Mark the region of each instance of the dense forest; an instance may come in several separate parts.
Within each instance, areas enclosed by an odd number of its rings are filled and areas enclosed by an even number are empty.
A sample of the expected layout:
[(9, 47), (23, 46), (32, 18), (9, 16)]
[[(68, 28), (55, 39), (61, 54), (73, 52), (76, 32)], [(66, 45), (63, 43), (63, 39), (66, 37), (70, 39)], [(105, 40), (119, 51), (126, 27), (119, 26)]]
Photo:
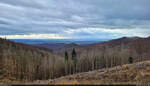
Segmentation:
[(81, 72), (90, 71), (103, 68), (107, 68), (119, 65), (141, 61), (146, 60), (148, 60), (150, 56), (150, 39), (148, 38), (123, 38), (119, 39), (113, 40), (107, 42), (99, 43), (83, 46), (79, 46), (74, 48), (66, 49), (61, 49), (57, 52), (53, 52), (50, 50), (37, 47), (32, 47), (34, 46), (19, 43), (15, 43), (5, 39), (0, 39), (0, 80), (4, 79), (5, 78), (12, 80), (21, 80), (25, 81), (42, 80), (57, 78), (58, 77), (77, 73)]
[(36, 48), (28, 45), (16, 43), (4, 39), (0, 39), (0, 75), (1, 80), (4, 78), (8, 78), (14, 80), (31, 80), (42, 79), (46, 79), (58, 77), (63, 75), (64, 70), (63, 69), (64, 65), (63, 58), (60, 57), (60, 56), (53, 54), (52, 53), (52, 52), (44, 50), (40, 48)]

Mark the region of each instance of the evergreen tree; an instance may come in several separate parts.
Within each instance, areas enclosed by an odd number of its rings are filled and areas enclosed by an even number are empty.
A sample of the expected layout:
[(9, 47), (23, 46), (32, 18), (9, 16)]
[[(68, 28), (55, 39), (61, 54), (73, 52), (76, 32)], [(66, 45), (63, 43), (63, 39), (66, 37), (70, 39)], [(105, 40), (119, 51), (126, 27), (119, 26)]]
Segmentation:
[(72, 54), (72, 58), (74, 66), (74, 72), (76, 72), (76, 67), (77, 61), (77, 57), (75, 49), (73, 47)]
[(77, 62), (77, 58), (75, 49), (73, 47), (72, 54), (72, 59), (75, 65)]
[(131, 57), (130, 56), (128, 60), (130, 64), (133, 63), (133, 58)]
[(66, 50), (65, 52), (65, 62), (69, 61), (68, 60), (68, 54)]
[(66, 50), (65, 52), (65, 73), (67, 76), (68, 72), (68, 54)]

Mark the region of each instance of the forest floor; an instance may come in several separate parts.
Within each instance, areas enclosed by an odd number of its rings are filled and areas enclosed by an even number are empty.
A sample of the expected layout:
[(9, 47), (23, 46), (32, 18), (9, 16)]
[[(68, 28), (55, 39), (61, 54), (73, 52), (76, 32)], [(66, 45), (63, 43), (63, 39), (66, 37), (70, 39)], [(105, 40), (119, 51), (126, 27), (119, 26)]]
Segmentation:
[(87, 84), (85, 85), (90, 84), (139, 84), (144, 83), (148, 84), (149, 83), (150, 85), (150, 61), (143, 61), (145, 62), (140, 62), (136, 63), (123, 65), (105, 69), (101, 69), (87, 72), (79, 73), (71, 75), (61, 77), (56, 79), (42, 80), (37, 80), (33, 82), (29, 83), (24, 83), (27, 84), (64, 84), (62, 85), (69, 84)]

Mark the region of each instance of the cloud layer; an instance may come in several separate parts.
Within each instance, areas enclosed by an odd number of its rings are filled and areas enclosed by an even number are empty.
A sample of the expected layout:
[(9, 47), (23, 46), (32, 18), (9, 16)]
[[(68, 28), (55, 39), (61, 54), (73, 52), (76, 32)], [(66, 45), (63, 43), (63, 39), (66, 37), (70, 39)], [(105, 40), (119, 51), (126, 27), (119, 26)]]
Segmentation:
[(22, 38), (78, 38), (76, 39), (83, 38), (83, 39), (90, 38), (116, 38), (124, 36), (138, 36), (145, 37), (150, 36), (150, 10), (149, 12), (150, 4), (150, 0), (1, 0), (0, 3), (0, 37), (2, 37), (6, 36), (9, 38)]

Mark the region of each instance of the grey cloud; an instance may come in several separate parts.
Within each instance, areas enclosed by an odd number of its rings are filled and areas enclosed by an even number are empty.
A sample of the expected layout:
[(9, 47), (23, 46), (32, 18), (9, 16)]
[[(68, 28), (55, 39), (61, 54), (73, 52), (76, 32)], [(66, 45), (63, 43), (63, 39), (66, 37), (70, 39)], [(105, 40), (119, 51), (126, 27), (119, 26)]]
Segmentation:
[[(150, 0), (3, 0), (1, 1), (0, 2), (0, 30), (1, 30), (0, 34), (20, 34), (41, 33), (57, 33), (64, 34), (65, 30), (72, 29), (79, 29), (91, 27), (91, 28), (95, 28), (122, 29), (127, 29), (142, 28), (147, 29), (147, 31), (149, 31), (150, 25), (150, 13), (149, 8)], [(82, 32), (83, 33), (73, 34), (71, 35), (79, 35), (77, 36), (84, 35), (88, 36), (87, 35), (91, 36), (93, 34), (89, 34)]]

